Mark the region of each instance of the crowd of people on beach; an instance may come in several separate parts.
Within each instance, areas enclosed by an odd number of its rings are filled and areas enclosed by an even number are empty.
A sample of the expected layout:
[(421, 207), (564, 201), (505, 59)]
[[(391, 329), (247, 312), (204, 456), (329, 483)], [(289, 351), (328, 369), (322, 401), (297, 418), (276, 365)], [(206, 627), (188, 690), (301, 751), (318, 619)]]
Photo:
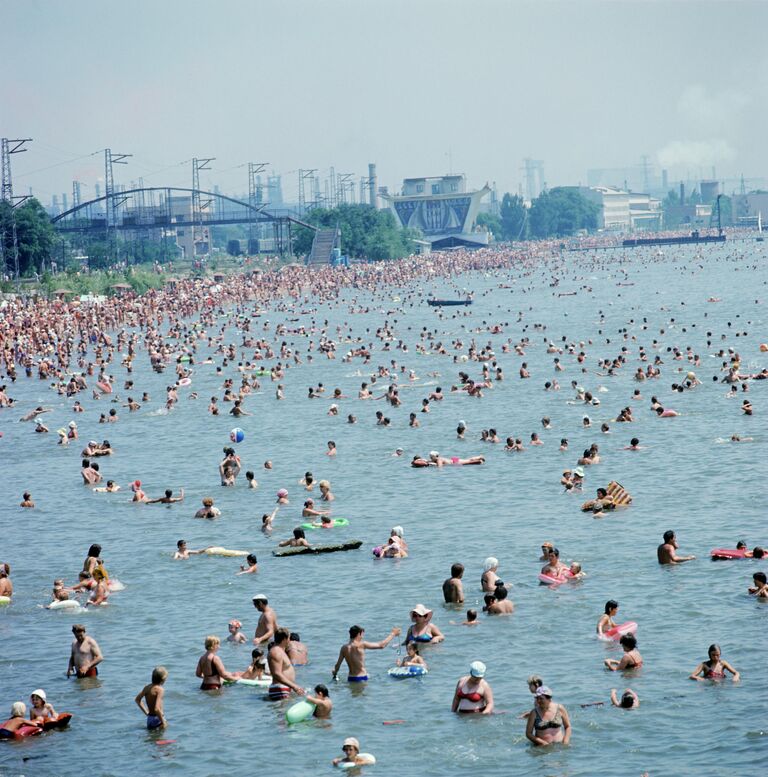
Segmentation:
[[(229, 414), (235, 423), (259, 412), (248, 403), (252, 394), (270, 389), (275, 402), (317, 401), (318, 414), (340, 416), (339, 423), (359, 424), (368, 402), (385, 404), (365, 421), (388, 427), (395, 420), (414, 428), (461, 396), (477, 399), (511, 381), (540, 381), (542, 390), (567, 392), (576, 425), (603, 435), (633, 423), (641, 412), (660, 424), (686, 419), (661, 392), (662, 380), (672, 384), (672, 397), (707, 390), (710, 382), (742, 400), (739, 413), (760, 418), (762, 407), (745, 396), (768, 377), (768, 366), (746, 367), (744, 356), (727, 338), (736, 331), (707, 333), (706, 345), (718, 367), (707, 376), (699, 353), (684, 342), (664, 345), (650, 334), (644, 343), (626, 334), (612, 343), (615, 356), (598, 360), (589, 354), (593, 341), (552, 335), (536, 324), (514, 339), (503, 325), (477, 321), (466, 311), (467, 334), (445, 337), (438, 326), (415, 333), (400, 332), (387, 314), (375, 332), (355, 330), (353, 314), (347, 326), (333, 331), (314, 316), (317, 304), (333, 302), (349, 289), (372, 296), (393, 314), (406, 302), (391, 295), (409, 293), (408, 304), (423, 300), (422, 286), (433, 279), (448, 280), (468, 272), (498, 273), (500, 287), (513, 272), (521, 291), (544, 266), (552, 276), (553, 295), (563, 293), (559, 279), (565, 260), (554, 241), (509, 248), (453, 251), (395, 262), (320, 269), (291, 266), (213, 281), (206, 279), (178, 280), (162, 289), (94, 302), (18, 298), (2, 300), (0, 318), (0, 425), (21, 420), (36, 434), (50, 433), (44, 417), (53, 410), (43, 404), (30, 408), (14, 398), (14, 387), (22, 380), (42, 380), (75, 417), (59, 429), (50, 444), (79, 448), (81, 428), (96, 438), (96, 424), (131, 424), (133, 414), (154, 401), (135, 368), (141, 358), (153, 372), (167, 375), (163, 410), (172, 414), (180, 401), (198, 399), (193, 380), (196, 369), (210, 369), (221, 379), (221, 393), (199, 407), (210, 415)], [(251, 597), (257, 620), (252, 638), (238, 619), (228, 622), (228, 642), (253, 644), (248, 666), (239, 672), (227, 670), (219, 653), (220, 638), (209, 634), (194, 672), (204, 692), (221, 692), (226, 684), (260, 683), (270, 701), (306, 698), (314, 718), (331, 718), (334, 702), (325, 683), (306, 690), (297, 680), (296, 668), (308, 664), (309, 649), (275, 612), (266, 593)], [(526, 438), (490, 426), (476, 434), (483, 454), (463, 455), (435, 450), (407, 457), (400, 446), (391, 453), (413, 468), (480, 467), (499, 452), (515, 454), (543, 445), (552, 420), (544, 416)], [(333, 484), (308, 472), (299, 480), (301, 524), (274, 546), (277, 552), (303, 552), (325, 541), (340, 520), (333, 515)], [(101, 544), (92, 544), (74, 583), (54, 579), (49, 609), (105, 607), (125, 587), (107, 571)], [(130, 484), (105, 480), (112, 457), (120, 456), (107, 439), (89, 439), (79, 452), (82, 484), (97, 493), (129, 492), (132, 503), (168, 505), (185, 502), (185, 488), (169, 488), (154, 497), (143, 492), (140, 472)], [(533, 706), (523, 713), (526, 737), (536, 748), (570, 744), (573, 732), (570, 714), (539, 675), (527, 678)], [(597, 637), (620, 644), (622, 657), (603, 661), (606, 671), (622, 673), (628, 682), (643, 665), (636, 624), (615, 621), (620, 604), (611, 598), (595, 622)], [(492, 669), (475, 659), (446, 696), (446, 707), (458, 715), (490, 715), (499, 710), (492, 688)], [(394, 666), (417, 676), (429, 673), (428, 648), (447, 639), (429, 608), (419, 602), (410, 609), (404, 656)], [(336, 682), (344, 666), (348, 683), (367, 683), (366, 651), (383, 650), (402, 633), (394, 626), (380, 640), (367, 640), (365, 627), (352, 623), (328, 678)], [(321, 358), (359, 365), (363, 377), (356, 398), (320, 385), (300, 386), (301, 365)], [(36, 733), (59, 716), (41, 688), (30, 693), (29, 706), (17, 700), (0, 729), (2, 739)], [(66, 674), (85, 682), (97, 678), (105, 655), (83, 624), (75, 624)], [(507, 617), (516, 612), (510, 589), (499, 576), (500, 560), (489, 556), (478, 570), (485, 615)], [(438, 355), (455, 374), (406, 408), (401, 387), (417, 382), (413, 354)], [(559, 549), (550, 540), (541, 544), (541, 583), (552, 587), (578, 585), (591, 574), (579, 562), (563, 563)], [(135, 699), (150, 730), (167, 728), (164, 691), (169, 672), (158, 665)], [(594, 472), (604, 454), (598, 441), (575, 452), (573, 465), (551, 476), (567, 493), (583, 494), (587, 473)], [(587, 386), (592, 374), (607, 378), (633, 373), (634, 392), (618, 401), (612, 418), (592, 424), (601, 404), (598, 391)], [(599, 520), (631, 508), (632, 496), (614, 481), (602, 483), (581, 509)], [(217, 474), (221, 487), (259, 488), (255, 469), (245, 471), (234, 445), (224, 447)], [(713, 643), (689, 677), (698, 681), (741, 680), (740, 674)], [(180, 562), (201, 554), (241, 555), (240, 575), (259, 573), (257, 555), (210, 546), (190, 550), (181, 538), (172, 557)], [(441, 585), (445, 603), (459, 608), (465, 604), (464, 562), (447, 558), (450, 575)], [(408, 547), (403, 526), (397, 524), (373, 551), (374, 557), (404, 559), (418, 549)], [(665, 530), (655, 556), (660, 566), (693, 562), (696, 556), (680, 554), (675, 530)], [(261, 517), (261, 532), (271, 537), (279, 511), (291, 504), (292, 483), (277, 491), (273, 510)], [(356, 738), (347, 737), (335, 765), (373, 763)], [(0, 559), (0, 602), (13, 603), (12, 567), (17, 559)], [(533, 374), (525, 353), (542, 347), (552, 359), (552, 375)], [(626, 711), (640, 706), (637, 692), (610, 690), (610, 704)], [(206, 495), (192, 516), (213, 522), (222, 515), (214, 497)], [(767, 551), (740, 541), (727, 558), (763, 559)], [(768, 601), (766, 573), (756, 570), (748, 593)], [(294, 324), (261, 322), (254, 314), (266, 309), (293, 316)], [(477, 608), (469, 608), (459, 625), (473, 630), (480, 622)], [(641, 451), (646, 441), (627, 431), (625, 451)], [(26, 510), (36, 510), (32, 482), (19, 503)], [(326, 456), (336, 457), (343, 429), (327, 445)], [(456, 427), (457, 441), (475, 433), (461, 420)], [(560, 453), (571, 457), (568, 439), (558, 432)], [(372, 305), (359, 303), (350, 314), (374, 312)], [(302, 352), (287, 341), (301, 336), (307, 345)], [(754, 437), (733, 434), (730, 443), (752, 442)], [(596, 254), (587, 260), (597, 267), (609, 259)], [(618, 265), (626, 275), (632, 259), (620, 259)], [(514, 378), (504, 372), (517, 359)]]

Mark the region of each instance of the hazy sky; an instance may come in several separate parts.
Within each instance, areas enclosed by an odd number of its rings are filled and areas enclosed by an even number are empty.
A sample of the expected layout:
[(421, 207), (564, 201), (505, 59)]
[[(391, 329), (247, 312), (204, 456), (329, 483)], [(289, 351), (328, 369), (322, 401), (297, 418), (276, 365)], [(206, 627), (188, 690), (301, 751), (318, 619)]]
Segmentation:
[(282, 176), (286, 198), (296, 195), (298, 167), (366, 174), (368, 161), (378, 164), (379, 183), (398, 189), (402, 177), (464, 171), (473, 187), (496, 181), (500, 190), (517, 191), (524, 156), (544, 160), (548, 185), (585, 182), (587, 168), (638, 165), (641, 155), (670, 169), (670, 180), (716, 167), (718, 177), (766, 176), (765, 129), (768, 125), (768, 2), (627, 2), (468, 0), (163, 0), (104, 1), (0, 0), (4, 76), (0, 80), (0, 136), (34, 138), (27, 153), (13, 157), (16, 192), (32, 187), (46, 203), (52, 193), (70, 192), (74, 176), (89, 184), (83, 199), (93, 196), (92, 184), (103, 175), (103, 154), (74, 159), (106, 148), (135, 155), (127, 167), (116, 168), (116, 181), (124, 184), (143, 176), (147, 185), (191, 185), (191, 157), (216, 157), (212, 173), (203, 173), (201, 183), (234, 192), (247, 190), (246, 161), (266, 162)]

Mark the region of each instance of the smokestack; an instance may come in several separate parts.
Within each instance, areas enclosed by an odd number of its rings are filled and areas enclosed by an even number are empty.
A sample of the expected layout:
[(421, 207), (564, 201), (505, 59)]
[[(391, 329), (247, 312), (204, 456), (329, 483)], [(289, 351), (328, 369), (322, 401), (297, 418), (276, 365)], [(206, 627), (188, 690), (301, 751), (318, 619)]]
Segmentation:
[(683, 205), (685, 204), (685, 186), (683, 182), (681, 181), (679, 186), (680, 192), (680, 204)]
[(376, 166), (373, 162), (368, 164), (369, 203), (373, 208), (378, 208), (377, 194), (378, 188), (377, 181)]
[(662, 171), (662, 188), (665, 193), (668, 191), (668, 172), (665, 168)]

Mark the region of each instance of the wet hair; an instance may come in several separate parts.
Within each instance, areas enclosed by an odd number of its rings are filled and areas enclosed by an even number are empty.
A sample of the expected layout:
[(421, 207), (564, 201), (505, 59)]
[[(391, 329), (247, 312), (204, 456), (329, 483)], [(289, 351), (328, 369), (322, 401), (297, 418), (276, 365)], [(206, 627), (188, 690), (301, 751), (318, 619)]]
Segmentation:
[(291, 632), (289, 636), (290, 640), (292, 641), (296, 641), (300, 642), (301, 641), (300, 636), (299, 634), (295, 632)]
[(638, 438), (635, 437), (631, 439), (630, 444), (633, 446), (637, 446), (639, 443), (640, 442)]
[(502, 601), (507, 598), (508, 592), (502, 581), (497, 581), (495, 585), (495, 589), (493, 595), (498, 601)]
[(605, 614), (608, 615), (612, 609), (618, 609), (619, 605), (617, 601), (613, 600), (608, 600), (605, 605)]
[(460, 563), (456, 563), (451, 566), (451, 577), (461, 577), (464, 571), (464, 565)]
[(768, 584), (768, 578), (766, 577), (766, 573), (762, 572), (757, 572), (753, 574), (753, 580), (763, 585)]
[(477, 617), (477, 611), (474, 609), (468, 609), (466, 614), (467, 620), (467, 621), (472, 622), (476, 621)]
[(274, 636), (274, 644), (278, 645), (285, 641), (290, 639), (290, 632), (286, 629), (281, 627), (276, 630)]
[(327, 687), (323, 684), (317, 684), (314, 689), (317, 694), (326, 698), (329, 697), (329, 692)]
[(88, 551), (88, 557), (98, 557), (101, 553), (102, 549), (101, 545), (97, 544), (92, 544)]
[(407, 644), (407, 649), (412, 650), (416, 655), (420, 655), (418, 644), (414, 641), (412, 641)]
[(182, 539), (181, 539), (177, 541), (177, 548), (179, 548), (184, 544), (186, 543), (186, 540)]
[(486, 593), (484, 597), (485, 604), (483, 608), (483, 612), (487, 611), (496, 599), (495, 594)]
[(765, 557), (766, 553), (766, 552), (763, 548), (759, 547), (755, 547), (753, 550), (753, 557), (756, 558), (761, 559)]
[(548, 550), (548, 554), (553, 554), (557, 557), (559, 558), (560, 553), (558, 548), (554, 547), (550, 547)]
[(293, 531), (294, 538), (296, 539), (300, 539), (305, 538), (305, 534), (304, 530), (299, 528), (295, 528)]
[(635, 695), (629, 692), (626, 692), (622, 694), (619, 707), (626, 709), (634, 708), (635, 700)]
[(153, 669), (152, 676), (152, 684), (161, 684), (167, 679), (168, 675), (168, 670), (162, 666), (158, 666)]
[(620, 644), (628, 651), (634, 650), (637, 646), (637, 640), (635, 636), (631, 634), (624, 634), (620, 640)]
[(350, 639), (354, 639), (360, 634), (364, 633), (364, 629), (358, 625), (354, 625), (349, 628), (349, 633)]
[(255, 554), (248, 554), (245, 560), (249, 563), (247, 564), (253, 565), (257, 564), (257, 558)]
[(253, 480), (255, 476), (253, 471), (247, 471), (245, 474), (246, 479), (250, 481), (251, 480)]
[(675, 536), (675, 532), (672, 530), (668, 530), (664, 532), (663, 538), (665, 543), (669, 543), (673, 540)]
[(263, 651), (257, 648), (253, 648), (251, 655), (252, 663), (263, 663), (263, 655), (264, 657)]
[(708, 651), (708, 655), (710, 655), (715, 651), (716, 651), (721, 654), (721, 650), (719, 645), (713, 643), (709, 646)]

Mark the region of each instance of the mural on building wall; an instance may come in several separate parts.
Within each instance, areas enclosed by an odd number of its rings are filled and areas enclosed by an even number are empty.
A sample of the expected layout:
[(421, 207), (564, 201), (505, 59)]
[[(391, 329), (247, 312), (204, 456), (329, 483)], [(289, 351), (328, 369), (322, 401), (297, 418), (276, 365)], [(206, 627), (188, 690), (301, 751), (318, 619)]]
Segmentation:
[[(409, 199), (394, 201), (394, 207), (403, 226), (419, 229), (425, 236), (443, 234), (457, 234), (463, 232), (471, 201), (471, 195), (441, 199)], [(467, 224), (467, 231), (471, 227)]]

